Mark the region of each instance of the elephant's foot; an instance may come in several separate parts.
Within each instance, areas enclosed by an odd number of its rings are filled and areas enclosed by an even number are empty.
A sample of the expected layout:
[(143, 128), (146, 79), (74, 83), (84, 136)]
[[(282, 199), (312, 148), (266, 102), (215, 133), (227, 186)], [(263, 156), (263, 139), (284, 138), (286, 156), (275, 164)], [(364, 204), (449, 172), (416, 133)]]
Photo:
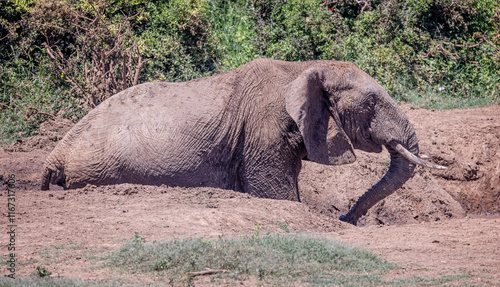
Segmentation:
[(356, 226), (357, 224), (358, 219), (357, 217), (352, 215), (351, 213), (346, 213), (348, 214), (342, 215), (338, 219), (344, 222), (346, 222)]

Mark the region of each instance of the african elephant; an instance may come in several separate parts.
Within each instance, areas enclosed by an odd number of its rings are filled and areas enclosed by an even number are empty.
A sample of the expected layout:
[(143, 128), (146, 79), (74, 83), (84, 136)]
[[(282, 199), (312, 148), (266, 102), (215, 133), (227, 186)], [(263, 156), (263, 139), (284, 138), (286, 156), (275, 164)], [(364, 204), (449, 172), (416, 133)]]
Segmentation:
[(297, 181), (302, 159), (329, 165), (351, 164), (356, 159), (353, 149), (380, 153), (384, 145), (390, 153), (391, 161), (389, 170), (381, 180), (365, 193), (341, 220), (354, 224), (373, 205), (398, 189), (411, 177), (416, 163), (436, 167), (419, 158), (418, 140), (411, 124), (386, 91), (368, 75), (351, 63), (325, 60), (304, 62), (287, 62), (268, 59), (258, 59), (233, 70), (209, 77), (181, 83), (154, 82), (137, 85), (112, 96), (90, 112), (68, 132), (48, 157), (43, 172), (41, 190), (47, 190), (50, 183), (62, 185), (65, 189), (82, 187), (88, 184), (100, 185), (126, 183), (191, 187), (203, 186), (230, 189), (251, 194), (258, 197), (300, 201)]

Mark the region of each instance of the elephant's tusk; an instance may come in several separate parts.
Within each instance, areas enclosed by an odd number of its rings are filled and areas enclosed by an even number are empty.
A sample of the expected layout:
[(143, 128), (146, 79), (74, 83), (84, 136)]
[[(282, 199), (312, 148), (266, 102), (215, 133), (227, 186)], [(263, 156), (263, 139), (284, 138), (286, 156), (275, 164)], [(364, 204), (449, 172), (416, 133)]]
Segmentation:
[(412, 163), (422, 165), (430, 168), (439, 169), (447, 169), (446, 167), (434, 164), (429, 163), (421, 158), (420, 158), (416, 156), (410, 152), (400, 144), (393, 141), (389, 143), (391, 147)]
[(432, 156), (423, 154), (419, 154), (418, 157), (422, 159), (431, 159), (434, 157)]

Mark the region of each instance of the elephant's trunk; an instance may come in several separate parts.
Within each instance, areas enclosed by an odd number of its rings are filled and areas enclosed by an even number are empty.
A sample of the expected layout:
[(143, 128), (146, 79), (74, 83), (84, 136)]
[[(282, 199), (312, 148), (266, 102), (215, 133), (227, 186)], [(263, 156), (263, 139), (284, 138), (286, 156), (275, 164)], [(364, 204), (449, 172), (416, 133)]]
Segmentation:
[[(361, 216), (365, 215), (367, 211), (377, 203), (391, 194), (401, 187), (412, 175), (416, 165), (403, 156), (403, 155), (392, 147), (397, 145), (393, 142), (386, 145), (386, 147), (390, 154), (391, 160), (390, 166), (387, 172), (381, 180), (380, 180), (360, 197), (356, 203), (347, 214), (340, 217), (340, 220), (356, 225), (358, 220)], [(407, 141), (405, 149), (414, 155), (418, 155), (418, 143), (415, 135), (413, 134)]]

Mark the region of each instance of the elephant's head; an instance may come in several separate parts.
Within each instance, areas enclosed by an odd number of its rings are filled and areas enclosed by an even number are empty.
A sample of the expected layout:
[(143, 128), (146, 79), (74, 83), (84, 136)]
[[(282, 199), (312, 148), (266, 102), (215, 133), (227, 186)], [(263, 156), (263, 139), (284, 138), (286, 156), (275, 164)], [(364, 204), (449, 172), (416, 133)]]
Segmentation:
[(302, 135), (307, 151), (307, 158), (318, 163), (335, 165), (355, 162), (354, 148), (370, 152), (381, 152), (384, 145), (391, 155), (391, 164), (385, 176), (362, 196), (346, 215), (342, 215), (340, 219), (355, 225), (358, 219), (377, 203), (401, 187), (412, 175), (416, 164), (420, 164), (435, 168), (444, 168), (439, 166), (430, 164), (418, 157), (419, 150), (417, 137), (411, 124), (386, 91), (364, 72), (350, 63), (328, 61), (307, 69), (285, 88), (287, 111), (297, 124)]

